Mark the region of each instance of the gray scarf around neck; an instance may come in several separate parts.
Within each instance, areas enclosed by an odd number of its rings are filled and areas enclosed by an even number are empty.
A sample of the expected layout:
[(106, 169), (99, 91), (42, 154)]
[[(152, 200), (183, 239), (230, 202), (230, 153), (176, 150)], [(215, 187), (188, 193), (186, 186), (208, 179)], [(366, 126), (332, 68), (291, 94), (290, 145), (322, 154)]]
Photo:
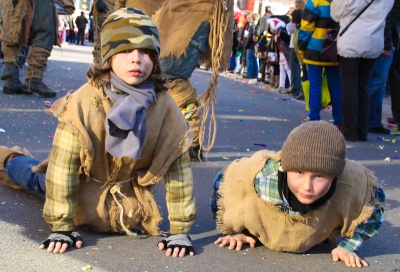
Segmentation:
[[(156, 99), (154, 83), (149, 79), (139, 85), (133, 86), (128, 84), (111, 72), (110, 78), (111, 88), (104, 87), (105, 92), (110, 99), (115, 103), (108, 113), (105, 120), (105, 129), (107, 133), (106, 142), (106, 149), (113, 156), (118, 158), (127, 157), (135, 159), (140, 159), (140, 155), (146, 134), (146, 125), (145, 118), (147, 110)], [(113, 87), (121, 92), (112, 91)]]

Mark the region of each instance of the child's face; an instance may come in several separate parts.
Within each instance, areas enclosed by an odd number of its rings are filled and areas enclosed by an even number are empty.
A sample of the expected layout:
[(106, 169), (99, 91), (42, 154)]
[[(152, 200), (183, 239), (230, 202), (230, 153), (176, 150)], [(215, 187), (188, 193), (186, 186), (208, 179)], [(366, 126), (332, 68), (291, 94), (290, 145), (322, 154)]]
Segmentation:
[(114, 55), (111, 63), (111, 67), (113, 71), (117, 76), (128, 84), (133, 85), (139, 85), (148, 78), (151, 74), (153, 67), (153, 62), (148, 53), (150, 52), (146, 49), (135, 49), (128, 51), (119, 53)]
[(301, 203), (306, 204), (311, 204), (313, 203), (325, 195), (329, 190), (333, 181), (334, 177), (313, 172), (287, 171), (287, 180), (288, 186), (290, 190)]

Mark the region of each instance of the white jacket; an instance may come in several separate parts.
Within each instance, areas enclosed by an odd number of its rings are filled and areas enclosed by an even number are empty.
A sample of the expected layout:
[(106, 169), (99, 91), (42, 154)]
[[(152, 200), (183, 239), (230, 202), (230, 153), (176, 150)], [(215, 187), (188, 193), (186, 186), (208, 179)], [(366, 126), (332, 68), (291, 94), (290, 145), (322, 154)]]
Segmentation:
[[(387, 15), (393, 7), (394, 0), (375, 0), (365, 11), (348, 29), (338, 40), (337, 44), (338, 50), (338, 54), (343, 57), (354, 58), (376, 58), (381, 54), (384, 47), (384, 34), (385, 20)], [(331, 4), (331, 18), (340, 23), (340, 29), (343, 30), (350, 22), (371, 0), (333, 0)]]

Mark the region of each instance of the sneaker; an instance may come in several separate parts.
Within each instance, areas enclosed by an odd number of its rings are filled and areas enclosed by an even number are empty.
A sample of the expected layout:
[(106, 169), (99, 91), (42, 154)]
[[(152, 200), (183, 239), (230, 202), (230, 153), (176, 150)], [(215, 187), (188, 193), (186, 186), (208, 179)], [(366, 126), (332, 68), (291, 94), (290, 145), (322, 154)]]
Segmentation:
[(21, 80), (14, 78), (7, 78), (9, 79), (5, 79), (4, 82), (3, 93), (8, 94), (19, 94), (30, 95), (33, 93), (28, 90), (24, 90), (23, 88), (23, 84), (19, 81)]
[(200, 150), (200, 146), (193, 146), (188, 150), (190, 157), (191, 161), (194, 162), (199, 162), (203, 161), (203, 157), (202, 150)]
[(47, 97), (55, 97), (57, 93), (58, 92), (56, 92), (49, 88), (42, 82), (38, 83), (34, 82), (31, 82), (27, 85), (23, 84), (22, 89), (26, 92), (33, 92), (37, 93), (42, 96)]
[(388, 135), (392, 132), (389, 129), (385, 128), (381, 125), (380, 126), (372, 128), (369, 128), (368, 131), (369, 133), (380, 134)]

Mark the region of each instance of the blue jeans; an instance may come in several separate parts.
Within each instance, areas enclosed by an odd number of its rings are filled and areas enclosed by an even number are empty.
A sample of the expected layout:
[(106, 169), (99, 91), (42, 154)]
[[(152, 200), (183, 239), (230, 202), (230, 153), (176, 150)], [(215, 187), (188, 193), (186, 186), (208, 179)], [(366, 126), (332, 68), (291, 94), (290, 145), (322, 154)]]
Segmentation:
[(5, 171), (9, 179), (15, 184), (20, 186), (29, 192), (37, 194), (43, 196), (45, 195), (45, 175), (32, 172), (31, 167), (37, 165), (41, 162), (32, 158), (21, 155), (22, 156), (17, 156), (11, 159), (6, 165)]
[(385, 87), (388, 76), (389, 71), (393, 58), (393, 50), (391, 56), (385, 56), (381, 54), (375, 61), (371, 75), (368, 81), (369, 104), (368, 123), (368, 128), (374, 128), (382, 125), (382, 104), (385, 93)]
[(247, 72), (245, 76), (247, 77), (256, 78), (258, 77), (258, 63), (257, 58), (256, 58), (254, 49), (247, 49), (246, 52), (246, 56)]
[(208, 43), (208, 39), (210, 30), (210, 26), (209, 22), (205, 21), (199, 27), (192, 38), (188, 46), (187, 50), (185, 54), (178, 58), (172, 56), (160, 59), (160, 63), (162, 70), (165, 74), (167, 80), (174, 80), (180, 78), (186, 79), (190, 78), (193, 72), (196, 67), (201, 56), (207, 49)]
[(321, 93), (322, 77), (323, 69), (325, 69), (325, 73), (327, 78), (332, 108), (332, 114), (335, 126), (342, 126), (341, 114), (342, 108), (342, 92), (340, 76), (340, 70), (338, 66), (319, 66), (308, 64), (308, 78), (310, 82), (309, 98), (309, 102), (310, 110), (309, 117), (311, 121), (320, 120), (321, 100)]

